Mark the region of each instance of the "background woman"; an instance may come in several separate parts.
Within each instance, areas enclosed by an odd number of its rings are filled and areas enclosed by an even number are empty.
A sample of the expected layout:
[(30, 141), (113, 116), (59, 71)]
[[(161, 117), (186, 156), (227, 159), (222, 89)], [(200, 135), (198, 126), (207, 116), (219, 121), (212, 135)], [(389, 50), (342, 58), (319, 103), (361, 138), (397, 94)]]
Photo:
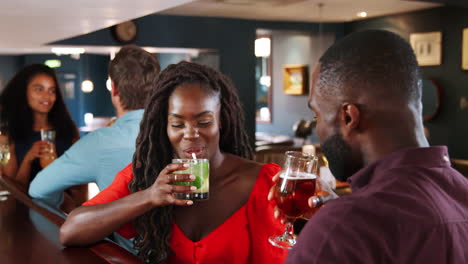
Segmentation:
[(71, 118), (65, 105), (54, 70), (45, 65), (39, 64), (33, 64), (25, 67), (17, 73), (8, 83), (0, 96), (0, 103), (1, 111), (0, 116), (3, 128), (10, 137), (10, 160), (3, 168), (3, 173), (8, 176), (14, 178), (26, 187), (41, 169), (39, 159), (48, 146), (46, 141), (41, 141), (40, 129), (52, 130), (56, 131), (55, 147), (58, 157), (79, 137), (77, 128)]
[[(112, 185), (81, 207), (72, 212), (61, 229), (61, 242), (67, 245), (84, 245), (98, 241), (124, 225), (118, 232), (128, 238), (135, 238), (135, 246), (142, 260), (152, 263), (283, 263), (286, 251), (270, 245), (267, 238), (276, 232), (282, 232), (282, 225), (273, 219), (273, 205), (265, 199), (271, 184), (271, 178), (280, 170), (279, 166), (272, 164), (261, 165), (250, 160), (252, 153), (244, 127), (243, 112), (235, 89), (230, 81), (222, 74), (205, 66), (186, 62), (170, 66), (161, 73), (146, 109), (142, 122), (133, 163), (119, 173)], [(171, 164), (172, 158), (190, 158), (194, 152), (198, 158), (210, 159), (210, 189), (209, 200), (197, 202), (175, 199), (172, 193), (190, 191), (190, 186), (172, 185), (175, 180), (174, 171), (187, 169), (180, 163)], [(191, 180), (188, 174), (177, 174), (177, 181)]]

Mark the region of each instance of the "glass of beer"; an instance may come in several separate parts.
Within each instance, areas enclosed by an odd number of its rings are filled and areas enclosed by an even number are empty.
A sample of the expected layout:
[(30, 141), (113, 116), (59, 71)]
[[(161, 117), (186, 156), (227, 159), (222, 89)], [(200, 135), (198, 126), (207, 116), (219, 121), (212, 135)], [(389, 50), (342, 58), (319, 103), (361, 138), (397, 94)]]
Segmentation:
[(208, 159), (173, 159), (171, 163), (183, 163), (191, 165), (188, 169), (174, 172), (174, 174), (192, 174), (197, 178), (192, 182), (175, 182), (172, 184), (179, 185), (185, 185), (187, 186), (192, 185), (197, 187), (197, 190), (184, 193), (174, 193), (174, 197), (178, 199), (195, 200), (207, 200), (209, 197), (209, 163)]
[(308, 206), (308, 199), (316, 194), (317, 180), (318, 158), (312, 155), (295, 151), (289, 151), (284, 154), (286, 155), (284, 164), (279, 176), (280, 177), (274, 188), (274, 198), (279, 209), (286, 216), (286, 225), (285, 232), (279, 236), (273, 236), (269, 238), (269, 242), (275, 246), (288, 249), (295, 245), (296, 241), (293, 226), (295, 220), (313, 209)]
[(57, 157), (56, 151), (55, 148), (55, 137), (56, 133), (55, 130), (49, 130), (41, 129), (41, 140), (46, 141), (47, 141), (48, 145), (47, 146), (41, 154), (40, 160), (40, 164), (42, 168), (44, 168), (54, 161)]

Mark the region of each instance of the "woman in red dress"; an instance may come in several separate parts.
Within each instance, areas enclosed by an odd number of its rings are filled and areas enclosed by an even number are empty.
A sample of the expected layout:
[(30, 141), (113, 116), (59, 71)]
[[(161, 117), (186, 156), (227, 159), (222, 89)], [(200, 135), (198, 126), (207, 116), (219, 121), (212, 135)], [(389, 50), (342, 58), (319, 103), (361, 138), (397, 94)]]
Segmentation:
[[(120, 228), (119, 232), (122, 236), (135, 239), (134, 244), (140, 258), (147, 262), (156, 263), (283, 263), (287, 252), (269, 244), (268, 237), (282, 231), (283, 226), (272, 218), (274, 205), (267, 200), (267, 194), (272, 184), (271, 178), (281, 169), (274, 164), (261, 165), (250, 160), (252, 153), (244, 127), (243, 111), (236, 90), (227, 77), (209, 67), (187, 62), (170, 66), (162, 72), (153, 90), (142, 121), (132, 165), (119, 172), (113, 183), (94, 198), (72, 212), (61, 229), (60, 238), (65, 245), (86, 245), (102, 239)], [(174, 197), (173, 193), (190, 191), (191, 186), (173, 185), (176, 181), (192, 180), (188, 174), (174, 174), (175, 171), (187, 169), (180, 163), (171, 164), (172, 158), (191, 158), (194, 152), (197, 158), (210, 159), (210, 190), (209, 199), (205, 201), (180, 200)]]

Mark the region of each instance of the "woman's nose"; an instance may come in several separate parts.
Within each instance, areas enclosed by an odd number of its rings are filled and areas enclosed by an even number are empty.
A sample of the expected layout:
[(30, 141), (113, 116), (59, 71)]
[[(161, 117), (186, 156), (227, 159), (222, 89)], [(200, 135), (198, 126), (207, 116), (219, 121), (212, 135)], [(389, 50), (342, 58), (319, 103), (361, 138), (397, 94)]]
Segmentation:
[(191, 126), (187, 126), (184, 130), (184, 139), (192, 139), (197, 138), (199, 137), (199, 133), (198, 129)]
[(42, 95), (42, 98), (47, 99), (49, 99), (51, 96), (52, 95), (48, 92), (44, 92), (40, 95)]

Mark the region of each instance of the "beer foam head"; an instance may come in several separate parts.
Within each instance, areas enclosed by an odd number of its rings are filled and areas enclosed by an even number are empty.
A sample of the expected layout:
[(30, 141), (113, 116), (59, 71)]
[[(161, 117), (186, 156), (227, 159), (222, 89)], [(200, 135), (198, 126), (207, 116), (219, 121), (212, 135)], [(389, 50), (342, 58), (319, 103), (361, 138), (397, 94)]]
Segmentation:
[(280, 178), (293, 179), (316, 179), (317, 177), (317, 175), (313, 173), (301, 172), (291, 171), (286, 173), (284, 172), (280, 173)]

